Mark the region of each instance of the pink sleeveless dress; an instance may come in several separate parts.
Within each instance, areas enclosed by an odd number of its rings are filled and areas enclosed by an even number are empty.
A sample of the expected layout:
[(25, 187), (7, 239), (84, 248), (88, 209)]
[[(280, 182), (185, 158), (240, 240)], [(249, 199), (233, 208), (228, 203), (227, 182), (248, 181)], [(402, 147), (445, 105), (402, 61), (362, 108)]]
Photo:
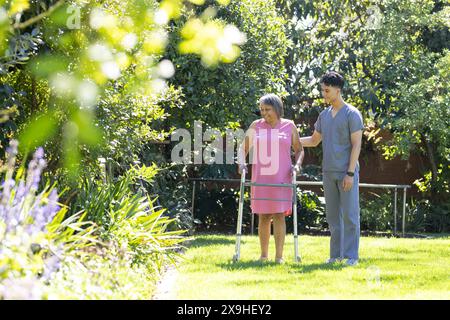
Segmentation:
[[(253, 137), (252, 172), (252, 182), (261, 183), (280, 184), (285, 183), (290, 184), (292, 181), (291, 169), (292, 165), (291, 157), (292, 129), (295, 125), (291, 120), (281, 119), (273, 129), (264, 119), (257, 120)], [(286, 215), (290, 215), (292, 211), (292, 203), (288, 201), (256, 200), (251, 200), (251, 209), (253, 214), (266, 214), (283, 213)], [(251, 186), (251, 198), (271, 198), (287, 200), (292, 200), (292, 189), (283, 187), (257, 186)]]

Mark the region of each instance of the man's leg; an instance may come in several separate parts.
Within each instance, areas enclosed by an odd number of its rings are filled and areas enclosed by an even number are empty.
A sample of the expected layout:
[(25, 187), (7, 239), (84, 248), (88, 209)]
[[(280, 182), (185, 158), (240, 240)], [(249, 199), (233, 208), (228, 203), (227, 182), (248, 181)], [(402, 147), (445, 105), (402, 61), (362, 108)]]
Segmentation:
[(359, 173), (355, 171), (354, 181), (352, 189), (347, 192), (344, 192), (341, 183), (339, 186), (341, 193), (341, 206), (343, 211), (344, 229), (344, 257), (350, 259), (358, 259), (360, 230), (360, 217), (359, 194)]
[(323, 172), (323, 183), (325, 196), (326, 208), (326, 216), (330, 231), (331, 235), (330, 242), (330, 258), (342, 258), (341, 245), (342, 218), (341, 214), (340, 203), (340, 191), (338, 185), (339, 181), (338, 180), (335, 173), (327, 173)]

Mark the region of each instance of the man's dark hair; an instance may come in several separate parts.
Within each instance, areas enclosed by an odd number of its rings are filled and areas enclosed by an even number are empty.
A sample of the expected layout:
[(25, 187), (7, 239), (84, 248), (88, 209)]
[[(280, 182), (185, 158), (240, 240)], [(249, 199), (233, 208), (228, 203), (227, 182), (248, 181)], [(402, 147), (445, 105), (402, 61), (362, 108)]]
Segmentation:
[(331, 86), (340, 88), (342, 90), (344, 86), (345, 82), (344, 77), (340, 74), (337, 72), (333, 71), (329, 71), (322, 76), (320, 81), (321, 85), (322, 83), (326, 85), (327, 86)]

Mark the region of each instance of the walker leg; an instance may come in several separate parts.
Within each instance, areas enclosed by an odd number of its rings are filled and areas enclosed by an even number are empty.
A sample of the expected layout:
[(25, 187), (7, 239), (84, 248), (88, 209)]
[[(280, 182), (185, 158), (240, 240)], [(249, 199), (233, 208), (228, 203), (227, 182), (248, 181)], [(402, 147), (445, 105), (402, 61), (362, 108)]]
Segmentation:
[(236, 240), (235, 253), (233, 257), (233, 262), (238, 262), (240, 258), (240, 244), (242, 232), (243, 205), (244, 200), (245, 180), (246, 172), (245, 168), (242, 172), (241, 176), (240, 189), (239, 203), (238, 210), (238, 217), (236, 235)]
[(298, 234), (297, 225), (298, 227), (297, 220), (297, 196), (296, 189), (297, 191), (296, 184), (296, 174), (294, 171), (292, 180), (293, 188), (293, 202), (292, 200), (293, 206), (293, 215), (294, 243), (294, 262), (298, 263), (301, 262), (301, 258), (299, 254), (298, 245)]

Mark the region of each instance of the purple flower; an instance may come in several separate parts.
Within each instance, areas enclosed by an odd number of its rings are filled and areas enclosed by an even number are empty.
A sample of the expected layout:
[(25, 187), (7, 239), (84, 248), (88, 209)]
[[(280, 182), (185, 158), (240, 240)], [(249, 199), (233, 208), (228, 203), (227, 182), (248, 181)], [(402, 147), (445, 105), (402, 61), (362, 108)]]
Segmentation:
[(39, 147), (35, 152), (34, 156), (35, 156), (36, 159), (43, 159), (44, 157), (44, 151), (42, 147)]
[(49, 218), (49, 222), (51, 221), (56, 214), (60, 209), (60, 207), (58, 204), (58, 200), (59, 198), (56, 189), (53, 189), (48, 197), (48, 201), (47, 210), (50, 214), (47, 217)]
[(7, 179), (1, 183), (1, 189), (4, 190), (0, 193), (1, 197), (0, 198), (2, 203), (4, 204), (8, 203), (10, 199), (11, 189), (12, 188), (15, 186), (15, 181), (12, 179)]
[(52, 274), (59, 270), (61, 268), (62, 262), (62, 258), (64, 251), (62, 247), (62, 245), (55, 250), (53, 250), (52, 254), (45, 259), (44, 264), (44, 271), (41, 277), (45, 280), (50, 280)]
[(17, 145), (18, 147), (18, 144), (16, 140), (12, 140), (10, 141), (10, 145), (7, 149), (6, 147), (6, 153), (7, 173), (7, 177), (11, 175), (14, 169), (15, 159), (18, 152)]
[[(17, 154), (17, 141), (12, 140), (7, 155), (7, 167), (6, 174), (0, 176), (0, 221), (5, 223), (6, 229), (0, 236), (0, 255), (4, 253), (3, 248), (8, 248), (11, 242), (10, 239), (21, 239), (21, 244), (14, 240), (14, 246), (26, 246), (25, 250), (31, 250), (33, 253), (33, 246), (29, 249), (28, 237), (22, 237), (26, 235), (32, 236), (41, 232), (46, 232), (46, 227), (54, 218), (61, 208), (58, 203), (58, 193), (56, 189), (51, 189), (47, 196), (48, 188), (38, 193), (39, 183), (41, 178), (42, 172), (46, 166), (46, 162), (44, 158), (44, 151), (41, 147), (36, 150), (28, 166), (26, 177), (14, 180), (15, 162), (15, 157)], [(0, 281), (0, 298), (6, 298), (23, 297), (27, 299), (33, 298), (40, 295), (40, 292), (30, 294), (34, 289), (34, 281), (20, 283), (12, 278), (10, 283), (4, 281)], [(50, 279), (51, 275), (60, 268), (62, 252), (62, 247), (46, 253), (44, 264), (44, 268), (43, 279)], [(34, 244), (38, 247), (41, 244)]]
[[(14, 232), (19, 225), (23, 225), (27, 233), (32, 235), (38, 232), (45, 231), (46, 225), (50, 223), (60, 209), (58, 203), (58, 195), (57, 190), (52, 189), (47, 199), (43, 199), (44, 193), (36, 194), (41, 177), (42, 172), (46, 165), (44, 157), (44, 150), (40, 146), (36, 151), (28, 166), (26, 181), (20, 180), (17, 186), (12, 176), (14, 169), (14, 163), (9, 160), (8, 171), (4, 181), (0, 183), (1, 188), (0, 197), (0, 219), (5, 221), (7, 232)], [(13, 140), (10, 144), (10, 150), (9, 159), (17, 153), (17, 142)]]
[(13, 205), (14, 205), (21, 202), (26, 194), (27, 192), (27, 190), (23, 181), (20, 181), (17, 187), (15, 196), (13, 201)]
[(0, 286), (0, 298), (7, 300), (38, 300), (42, 299), (44, 293), (42, 284), (40, 282), (37, 278), (21, 278), (19, 279), (6, 279)]
[(27, 174), (27, 179), (26, 184), (28, 189), (33, 189), (37, 191), (40, 180), (41, 174), (43, 170), (46, 166), (46, 162), (43, 158), (44, 152), (42, 148), (38, 148), (29, 164)]
[(18, 144), (19, 144), (17, 140), (13, 139), (10, 142), (10, 147), (14, 149), (17, 154)]
[(6, 152), (11, 156), (16, 156), (18, 152), (18, 141), (13, 139), (13, 140), (10, 141), (9, 145), (10, 146), (6, 148)]

